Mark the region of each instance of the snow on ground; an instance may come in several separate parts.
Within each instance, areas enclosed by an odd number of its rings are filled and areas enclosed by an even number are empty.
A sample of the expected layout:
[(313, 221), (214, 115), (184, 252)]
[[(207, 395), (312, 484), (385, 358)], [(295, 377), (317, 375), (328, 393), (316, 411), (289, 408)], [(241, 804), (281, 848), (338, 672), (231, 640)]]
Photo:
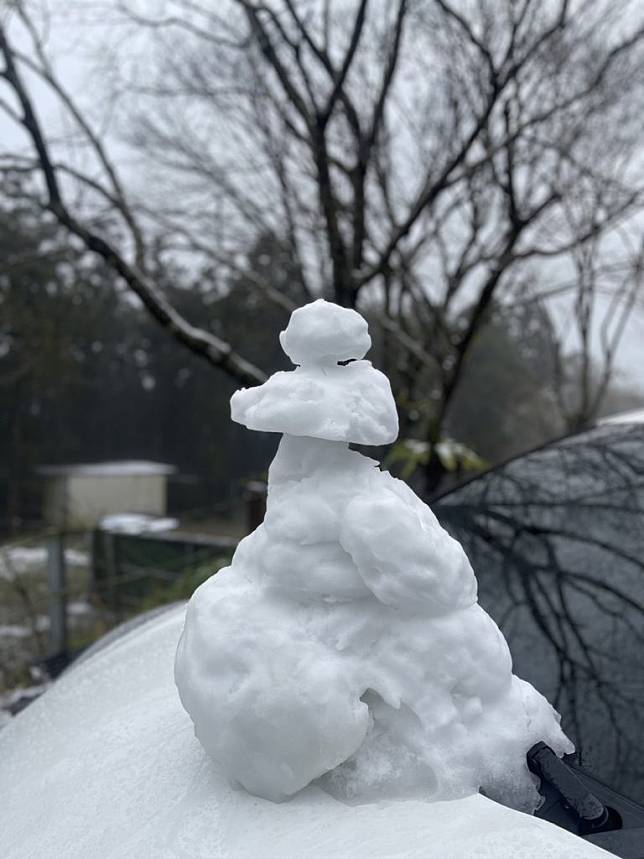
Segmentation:
[(472, 859), (564, 859), (610, 855), (549, 824), (499, 805), (477, 794), (451, 802), (393, 801), (352, 805), (339, 801), (317, 786), (310, 786), (291, 800), (278, 805), (233, 788), (193, 737), (191, 722), (179, 703), (172, 677), (173, 656), (184, 620), (182, 607), (167, 612), (76, 666), (0, 731), (0, 855), (5, 859), (217, 859)]
[(94, 607), (86, 600), (74, 600), (67, 603), (66, 608), (67, 614), (76, 617), (89, 615), (94, 612)]
[(122, 513), (120, 514), (111, 514), (102, 518), (99, 524), (100, 529), (117, 533), (130, 534), (153, 533), (169, 531), (177, 528), (179, 524), (177, 519), (169, 517), (157, 517), (144, 514)]
[(489, 797), (532, 812), (540, 800), (525, 755), (536, 742), (545, 741), (559, 755), (573, 750), (552, 707), (532, 686), (513, 675), (509, 647), (495, 623), (478, 604), (476, 578), (462, 547), (443, 529), (430, 509), (401, 481), (380, 470), (376, 461), (349, 449), (349, 443), (380, 445), (397, 437), (396, 409), (388, 380), (362, 358), (369, 344), (365, 321), (356, 312), (319, 300), (295, 311), (280, 341), (299, 368), (276, 374), (261, 386), (236, 392), (231, 401), (232, 418), (252, 428), (284, 433), (269, 472), (267, 510), (263, 524), (239, 545), (230, 566), (209, 579), (193, 594), (176, 660), (176, 683), (200, 742), (230, 779), (256, 795), (280, 802), (317, 780), (333, 796), (356, 802), (398, 799), (453, 799), (475, 794), (481, 787)]
[[(33, 635), (33, 630), (30, 626), (23, 624), (0, 624), (0, 638), (26, 638)], [(35, 632), (46, 632), (50, 626), (50, 618), (46, 615), (38, 615), (35, 619)]]
[(0, 713), (7, 713), (18, 702), (22, 699), (34, 699), (42, 694), (50, 686), (49, 682), (33, 685), (20, 687), (0, 695)]
[(28, 637), (32, 634), (32, 630), (28, 626), (17, 624), (0, 624), (0, 638), (23, 638)]
[[(5, 545), (0, 548), (0, 578), (10, 579), (15, 575), (28, 574), (41, 571), (47, 566), (47, 548), (43, 546), (17, 546)], [(65, 562), (71, 566), (87, 566), (89, 562), (89, 556), (84, 552), (69, 548), (65, 550)]]
[[(24, 624), (4, 623), (0, 625), (0, 638), (4, 637), (9, 638), (25, 638), (30, 636), (34, 633), (32, 627)], [(67, 614), (75, 618), (91, 615), (95, 610), (87, 600), (72, 600), (66, 606)], [(40, 614), (35, 617), (35, 628), (36, 632), (45, 632), (49, 630), (50, 626), (50, 618), (46, 615)]]

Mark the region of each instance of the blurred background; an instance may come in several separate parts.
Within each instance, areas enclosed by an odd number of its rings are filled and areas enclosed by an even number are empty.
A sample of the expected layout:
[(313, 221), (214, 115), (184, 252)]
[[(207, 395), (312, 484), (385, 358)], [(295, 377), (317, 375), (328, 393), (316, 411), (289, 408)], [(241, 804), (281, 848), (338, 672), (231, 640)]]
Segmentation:
[(230, 394), (290, 365), (277, 342), (293, 308), (320, 296), (358, 310), (368, 319), (374, 346), (368, 356), (390, 379), (400, 415), (400, 440), (389, 449), (367, 451), (428, 499), (482, 470), (562, 436), (591, 428), (602, 415), (644, 408), (644, 6), (625, 0), (265, 0), (82, 0), (3, 0), (0, 18), (0, 708), (15, 713), (77, 652), (120, 621), (160, 603), (181, 599), (228, 559), (238, 539), (262, 520), (266, 471), (278, 439), (230, 423)]

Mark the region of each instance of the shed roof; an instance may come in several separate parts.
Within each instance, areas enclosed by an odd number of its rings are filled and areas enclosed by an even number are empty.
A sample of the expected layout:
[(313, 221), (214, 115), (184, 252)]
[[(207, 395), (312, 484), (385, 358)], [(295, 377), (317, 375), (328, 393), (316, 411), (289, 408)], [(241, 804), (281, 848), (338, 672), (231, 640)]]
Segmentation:
[(165, 463), (142, 460), (122, 460), (118, 461), (107, 461), (92, 463), (86, 463), (51, 465), (46, 465), (38, 468), (38, 473), (43, 476), (50, 477), (63, 477), (80, 476), (97, 477), (120, 476), (137, 476), (170, 475), (177, 471), (175, 466)]

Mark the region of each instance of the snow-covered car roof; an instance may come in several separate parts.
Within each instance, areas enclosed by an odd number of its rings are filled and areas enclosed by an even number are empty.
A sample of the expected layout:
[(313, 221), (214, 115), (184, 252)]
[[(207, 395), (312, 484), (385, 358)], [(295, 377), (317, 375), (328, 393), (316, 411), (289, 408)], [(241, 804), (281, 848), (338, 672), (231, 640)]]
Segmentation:
[(0, 855), (6, 859), (94, 859), (128, 857), (163, 859), (255, 859), (259, 857), (287, 859), (385, 859), (518, 857), (597, 857), (609, 854), (542, 820), (505, 808), (478, 794), (450, 802), (386, 801), (353, 805), (336, 800), (316, 786), (310, 786), (285, 803), (277, 804), (231, 788), (193, 736), (192, 723), (179, 702), (173, 678), (174, 655), (184, 619), (184, 607), (175, 607), (130, 630), (73, 667), (44, 694), (0, 732)]

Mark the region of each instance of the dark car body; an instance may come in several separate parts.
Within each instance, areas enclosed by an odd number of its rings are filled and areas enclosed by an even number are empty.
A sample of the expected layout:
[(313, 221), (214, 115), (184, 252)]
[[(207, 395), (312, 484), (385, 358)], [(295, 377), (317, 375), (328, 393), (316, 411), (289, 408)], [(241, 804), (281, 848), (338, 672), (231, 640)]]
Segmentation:
[(608, 423), (521, 456), (474, 479), (433, 501), (432, 506), (443, 525), (464, 544), (478, 578), (480, 603), (493, 616), (508, 640), (516, 673), (536, 686), (561, 713), (563, 727), (575, 744), (577, 760), (587, 772), (640, 803), (644, 802), (644, 424)]

